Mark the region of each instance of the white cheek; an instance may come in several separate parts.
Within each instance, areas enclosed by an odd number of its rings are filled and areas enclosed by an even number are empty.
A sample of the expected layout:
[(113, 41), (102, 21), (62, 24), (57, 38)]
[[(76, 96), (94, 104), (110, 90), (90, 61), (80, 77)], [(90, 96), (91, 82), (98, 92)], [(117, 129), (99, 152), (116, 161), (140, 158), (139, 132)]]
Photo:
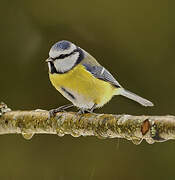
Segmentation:
[(79, 56), (79, 52), (78, 52), (74, 54), (73, 54), (70, 56), (63, 59), (59, 59), (54, 61), (55, 68), (58, 70), (56, 71), (63, 72), (70, 70), (75, 64), (76, 63)]

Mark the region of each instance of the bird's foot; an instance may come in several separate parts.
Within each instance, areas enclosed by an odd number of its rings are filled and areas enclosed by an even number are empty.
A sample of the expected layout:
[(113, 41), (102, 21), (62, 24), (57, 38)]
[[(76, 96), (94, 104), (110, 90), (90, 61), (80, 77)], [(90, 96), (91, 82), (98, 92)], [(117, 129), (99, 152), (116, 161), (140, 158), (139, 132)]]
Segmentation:
[(77, 114), (80, 115), (88, 113), (93, 113), (93, 112), (95, 109), (96, 108), (96, 104), (95, 103), (91, 109), (89, 109), (81, 108), (78, 112)]
[(86, 109), (82, 109), (84, 108), (80, 109), (77, 113), (78, 115), (87, 114), (85, 113), (90, 113), (90, 110)]
[(67, 104), (69, 105), (65, 105), (58, 107), (60, 108), (53, 109), (49, 111), (49, 115), (50, 117), (54, 117), (56, 114), (56, 113), (60, 112), (64, 112), (65, 110), (74, 106), (73, 104)]

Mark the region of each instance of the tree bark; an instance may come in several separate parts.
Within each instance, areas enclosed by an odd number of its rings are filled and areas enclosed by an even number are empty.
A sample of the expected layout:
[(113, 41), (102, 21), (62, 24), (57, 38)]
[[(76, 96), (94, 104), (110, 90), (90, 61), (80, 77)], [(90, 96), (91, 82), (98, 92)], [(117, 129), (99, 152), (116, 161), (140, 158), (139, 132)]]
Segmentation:
[(45, 110), (19, 111), (11, 111), (4, 103), (0, 103), (0, 134), (9, 134), (13, 133), (22, 134), (25, 139), (31, 139), (34, 134), (56, 134), (59, 136), (64, 136), (65, 134), (69, 134), (75, 137), (84, 136), (96, 136), (100, 138), (124, 138), (131, 141), (135, 144), (140, 144), (144, 138), (149, 144), (156, 142), (162, 142), (171, 139), (175, 139), (175, 116), (150, 116), (144, 115), (140, 116), (126, 115), (98, 114), (91, 113), (80, 115), (75, 112), (61, 112), (56, 114), (55, 117), (49, 117), (49, 112)]

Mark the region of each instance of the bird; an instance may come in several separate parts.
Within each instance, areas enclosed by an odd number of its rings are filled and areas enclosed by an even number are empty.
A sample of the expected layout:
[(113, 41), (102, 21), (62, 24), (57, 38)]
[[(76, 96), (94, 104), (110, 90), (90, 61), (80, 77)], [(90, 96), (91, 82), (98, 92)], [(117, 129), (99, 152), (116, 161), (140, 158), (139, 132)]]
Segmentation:
[(46, 61), (48, 63), (49, 75), (50, 80), (52, 85), (66, 98), (72, 103), (55, 109), (49, 111), (51, 115), (53, 115), (58, 112), (63, 111), (69, 108), (74, 106), (78, 107), (80, 113), (93, 112), (97, 108), (103, 107), (105, 104), (111, 100), (114, 95), (120, 95), (128, 98), (135, 101), (140, 104), (144, 106), (153, 106), (152, 102), (133, 93), (129, 91), (124, 88), (119, 83), (108, 70), (104, 67), (91, 55), (83, 49), (71, 42), (66, 40), (61, 40), (54, 44), (51, 48), (49, 52), (49, 56)]

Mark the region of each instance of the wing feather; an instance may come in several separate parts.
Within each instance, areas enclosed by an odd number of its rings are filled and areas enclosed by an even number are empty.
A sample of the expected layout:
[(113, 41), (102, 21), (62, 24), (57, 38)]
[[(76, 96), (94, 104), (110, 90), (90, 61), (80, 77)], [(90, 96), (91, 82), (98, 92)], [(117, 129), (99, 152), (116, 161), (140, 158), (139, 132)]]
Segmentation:
[(117, 81), (111, 74), (109, 71), (102, 66), (99, 66), (95, 65), (95, 66), (85, 63), (83, 64), (82, 64), (86, 69), (88, 71), (95, 77), (101, 80), (108, 82), (117, 87), (121, 87), (121, 86)]
[(87, 52), (86, 51), (82, 49), (84, 53), (85, 57), (84, 58), (81, 62), (81, 63), (86, 69), (88, 71), (95, 77), (102, 80), (110, 83), (116, 87), (121, 87), (121, 86), (117, 81), (111, 74), (109, 71), (99, 64), (95, 58)]

